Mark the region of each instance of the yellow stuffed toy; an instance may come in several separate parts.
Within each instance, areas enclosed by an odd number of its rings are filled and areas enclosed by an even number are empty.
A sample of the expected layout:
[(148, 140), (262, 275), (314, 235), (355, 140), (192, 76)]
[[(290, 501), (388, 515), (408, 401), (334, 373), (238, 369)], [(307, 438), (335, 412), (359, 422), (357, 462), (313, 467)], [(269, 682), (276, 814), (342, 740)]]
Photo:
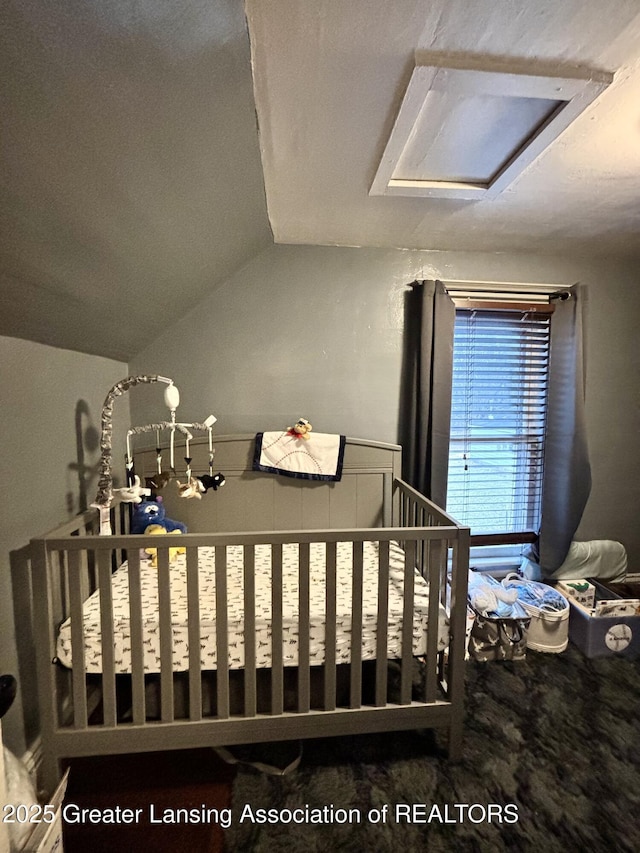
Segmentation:
[(313, 429), (312, 424), (307, 420), (303, 418), (300, 418), (293, 427), (287, 427), (286, 433), (294, 438), (308, 440), (311, 438), (310, 433)]
[[(151, 524), (145, 528), (144, 535), (165, 535), (181, 534), (181, 531), (177, 529), (169, 532), (161, 524)], [(186, 548), (182, 546), (169, 549), (169, 558), (170, 562), (174, 562), (178, 555), (186, 553)], [(145, 552), (150, 558), (150, 563), (152, 567), (157, 568), (157, 548), (144, 548)]]

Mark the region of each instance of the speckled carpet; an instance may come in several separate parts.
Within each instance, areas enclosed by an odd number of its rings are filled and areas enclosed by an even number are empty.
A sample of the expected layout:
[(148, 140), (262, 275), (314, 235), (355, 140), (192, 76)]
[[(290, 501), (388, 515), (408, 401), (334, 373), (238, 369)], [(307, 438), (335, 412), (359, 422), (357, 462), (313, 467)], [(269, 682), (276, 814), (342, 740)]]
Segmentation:
[[(563, 655), (546, 655), (528, 651), (526, 661), (466, 665), (466, 718), (463, 761), (453, 765), (441, 754), (431, 733), (412, 732), (306, 741), (300, 769), (284, 777), (267, 776), (250, 769), (239, 769), (233, 785), (233, 823), (225, 833), (227, 853), (343, 851), (384, 853), (388, 851), (452, 851), (456, 853), (514, 851), (637, 853), (640, 848), (640, 662), (617, 658), (589, 660), (571, 645)], [(254, 753), (256, 760), (285, 760), (298, 745), (275, 745)], [(258, 810), (273, 809), (272, 822), (261, 822), (271, 816)]]

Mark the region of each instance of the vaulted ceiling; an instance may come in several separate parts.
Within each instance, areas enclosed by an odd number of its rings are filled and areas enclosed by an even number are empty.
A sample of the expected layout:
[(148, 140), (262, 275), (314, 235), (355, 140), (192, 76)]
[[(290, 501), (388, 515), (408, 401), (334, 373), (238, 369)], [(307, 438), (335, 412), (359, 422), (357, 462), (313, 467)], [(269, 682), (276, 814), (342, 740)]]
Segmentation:
[(2, 97), (2, 200), (0, 204), (1, 333), (125, 360), (141, 349), (250, 258), (272, 242), (266, 211), (253, 96), (249, 44), (243, 7), (237, 0), (66, 0), (50, 4), (38, 0), (5, 0), (0, 8), (0, 74)]
[[(2, 196), (0, 203), (0, 333), (126, 360), (271, 242), (489, 251), (594, 252), (605, 255), (638, 256), (640, 247), (640, 7), (632, 0), (514, 0), (370, 0), (350, 3), (334, 0), (186, 0), (67, 0), (63, 3), (5, 0), (0, 9)], [(550, 68), (612, 76), (613, 83), (495, 199), (469, 199), (370, 195), (370, 191), (416, 64), (445, 64), (451, 60), (509, 67), (513, 63), (544, 75)]]
[[(276, 241), (288, 243), (328, 243), (340, 245), (499, 251), (595, 252), (636, 255), (640, 245), (640, 5), (634, 0), (612, 0), (604, 6), (597, 0), (410, 0), (345, 3), (337, 0), (303, 3), (292, 0), (246, 0), (254, 61), (255, 88), (269, 216)], [(553, 68), (615, 75), (610, 87), (502, 193), (489, 200), (373, 196), (369, 193), (416, 64), (446, 65), (451, 59), (460, 65), (522, 67), (543, 75)], [(464, 131), (471, 137), (482, 131), (469, 124)], [(426, 135), (431, 129), (426, 120), (420, 131)]]

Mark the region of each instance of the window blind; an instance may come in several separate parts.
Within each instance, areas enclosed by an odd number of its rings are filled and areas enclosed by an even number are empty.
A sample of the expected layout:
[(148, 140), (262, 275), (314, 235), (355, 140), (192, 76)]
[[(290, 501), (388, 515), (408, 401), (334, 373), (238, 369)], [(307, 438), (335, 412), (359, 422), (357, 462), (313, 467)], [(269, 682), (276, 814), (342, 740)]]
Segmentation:
[(448, 482), (447, 511), (461, 522), (470, 525), (472, 534), (520, 533), (538, 530), (540, 519), (548, 377), (549, 341), (549, 315), (527, 310), (471, 310), (457, 309), (455, 322), (451, 425)]

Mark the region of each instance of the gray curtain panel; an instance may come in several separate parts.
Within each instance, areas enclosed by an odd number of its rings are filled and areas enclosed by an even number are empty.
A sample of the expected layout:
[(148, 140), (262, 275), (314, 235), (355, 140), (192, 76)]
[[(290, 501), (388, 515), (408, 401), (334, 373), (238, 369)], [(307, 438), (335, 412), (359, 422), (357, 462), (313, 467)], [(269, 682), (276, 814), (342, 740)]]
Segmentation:
[(571, 298), (556, 303), (551, 326), (548, 404), (543, 483), (542, 514), (537, 555), (543, 576), (548, 576), (563, 563), (581, 519), (591, 488), (591, 480), (584, 412), (585, 374), (583, 335), (584, 315), (586, 311), (586, 291), (584, 286), (576, 285), (570, 289)]
[(453, 343), (455, 316), (455, 307), (440, 281), (415, 281), (406, 295), (403, 376), (399, 432), (403, 451), (403, 478), (444, 509), (446, 503), (453, 361)]

